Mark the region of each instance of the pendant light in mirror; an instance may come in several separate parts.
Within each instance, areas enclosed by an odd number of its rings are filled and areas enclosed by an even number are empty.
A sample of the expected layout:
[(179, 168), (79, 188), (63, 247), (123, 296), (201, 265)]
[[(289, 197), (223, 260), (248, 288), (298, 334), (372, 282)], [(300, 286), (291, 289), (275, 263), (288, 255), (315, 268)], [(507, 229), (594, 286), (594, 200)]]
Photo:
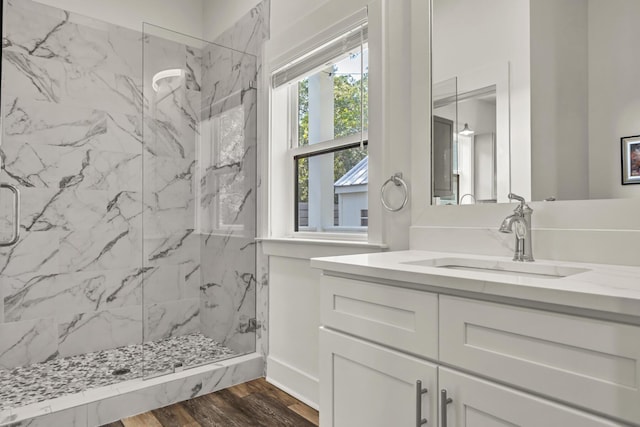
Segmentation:
[(474, 131), (470, 129), (467, 123), (465, 123), (464, 127), (459, 133), (459, 135), (468, 136), (470, 136), (474, 134)]

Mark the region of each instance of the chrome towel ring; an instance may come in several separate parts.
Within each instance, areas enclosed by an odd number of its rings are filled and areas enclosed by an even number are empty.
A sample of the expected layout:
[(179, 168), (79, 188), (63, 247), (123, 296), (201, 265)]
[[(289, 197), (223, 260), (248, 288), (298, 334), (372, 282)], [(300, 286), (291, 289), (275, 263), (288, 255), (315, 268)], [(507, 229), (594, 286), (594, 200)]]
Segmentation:
[[(396, 173), (385, 181), (381, 188), (380, 194), (382, 205), (383, 203), (384, 208), (391, 212), (396, 212), (404, 208), (407, 203), (408, 199), (408, 188), (406, 182), (402, 178), (402, 173)], [(392, 183), (396, 186), (402, 186), (404, 197), (402, 202), (400, 206), (396, 208), (391, 207), (386, 201), (384, 193), (386, 188), (389, 183)]]

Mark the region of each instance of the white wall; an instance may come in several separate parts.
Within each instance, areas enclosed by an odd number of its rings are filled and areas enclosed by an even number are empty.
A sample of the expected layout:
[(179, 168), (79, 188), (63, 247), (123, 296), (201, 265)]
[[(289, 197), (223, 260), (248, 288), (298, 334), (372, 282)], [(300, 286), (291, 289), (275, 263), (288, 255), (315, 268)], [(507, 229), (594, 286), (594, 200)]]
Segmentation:
[[(204, 35), (206, 40), (213, 40), (220, 34), (258, 3), (260, 0), (204, 0)], [(296, 21), (301, 20), (313, 11), (323, 5), (328, 0), (271, 0), (271, 34), (276, 36), (281, 33), (286, 32)]]
[(304, 241), (270, 240), (263, 242), (264, 251), (269, 257), (269, 353), (267, 361), (267, 379), (313, 407), (318, 408), (319, 379), (318, 350), (319, 325), (321, 325), (319, 300), (320, 290), (320, 271), (310, 267), (309, 259), (313, 257), (375, 252), (382, 248), (362, 243), (346, 243), (326, 242), (321, 244)]
[(260, 0), (201, 0), (203, 3), (203, 12), (202, 16), (203, 24), (203, 38), (206, 40), (214, 40), (222, 33), (241, 18), (245, 14), (260, 2)]
[(267, 368), (267, 375), (270, 379), (311, 403), (318, 403), (318, 329), (320, 325), (319, 292), (320, 272), (309, 267), (309, 260), (289, 257), (271, 256), (269, 263), (270, 278), (269, 295), (270, 304), (269, 315), (270, 334), (269, 339), (270, 350)]
[(590, 198), (640, 197), (640, 185), (621, 185), (620, 158), (620, 138), (640, 134), (640, 64), (640, 56), (637, 49), (640, 44), (640, 35), (636, 29), (640, 10), (640, 3), (636, 0), (590, 0), (589, 5), (589, 177)]
[(142, 30), (142, 23), (145, 22), (160, 26), (195, 37), (201, 38), (203, 34), (203, 0), (107, 0), (36, 0), (39, 2), (121, 26), (140, 31)]
[(640, 15), (640, 4), (633, 0), (537, 0), (531, 2), (532, 154), (532, 200), (540, 200), (552, 196), (560, 200), (577, 200), (607, 198), (640, 197), (640, 186), (621, 186), (619, 141), (621, 137), (640, 133), (637, 117), (640, 113), (640, 89), (638, 85), (640, 61), (636, 52), (640, 37), (630, 28)]
[(589, 198), (588, 161), (588, 117), (587, 12), (588, 0), (537, 0), (531, 2), (531, 78), (532, 106), (531, 110), (532, 130), (532, 173), (532, 200), (542, 200), (553, 196), (558, 200), (583, 200)]
[(464, 126), (465, 123), (468, 123), (470, 128), (477, 134), (492, 133), (496, 133), (496, 109), (495, 102), (474, 99), (459, 103), (458, 116), (460, 126)]

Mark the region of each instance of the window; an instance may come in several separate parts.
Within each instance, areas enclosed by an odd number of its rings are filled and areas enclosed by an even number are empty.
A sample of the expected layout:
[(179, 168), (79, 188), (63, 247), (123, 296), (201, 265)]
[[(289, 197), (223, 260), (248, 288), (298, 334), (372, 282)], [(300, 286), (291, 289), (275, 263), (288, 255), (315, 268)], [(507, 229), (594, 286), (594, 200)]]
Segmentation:
[(200, 145), (200, 156), (199, 180), (200, 184), (197, 189), (200, 207), (196, 221), (200, 230), (205, 233), (220, 232), (227, 232), (231, 230), (240, 231), (244, 230), (243, 219), (239, 217), (247, 197), (246, 178), (242, 168), (243, 159), (246, 155), (244, 125), (245, 127), (245, 107), (241, 104), (229, 107), (226, 104), (234, 105), (241, 102), (239, 93), (233, 97), (225, 99), (225, 109), (200, 125), (201, 138), (205, 143)]
[(361, 210), (361, 225), (364, 226), (368, 226), (368, 209), (365, 209)]
[(288, 143), (287, 157), (293, 175), (294, 231), (367, 233), (368, 217), (361, 215), (368, 210), (368, 159), (367, 155), (368, 101), (368, 57), (366, 25), (360, 24), (349, 31), (290, 63), (273, 74), (274, 96), (287, 101), (273, 104), (273, 108), (287, 109), (278, 116), (286, 118), (273, 126), (283, 125), (288, 128), (286, 140), (272, 143)]

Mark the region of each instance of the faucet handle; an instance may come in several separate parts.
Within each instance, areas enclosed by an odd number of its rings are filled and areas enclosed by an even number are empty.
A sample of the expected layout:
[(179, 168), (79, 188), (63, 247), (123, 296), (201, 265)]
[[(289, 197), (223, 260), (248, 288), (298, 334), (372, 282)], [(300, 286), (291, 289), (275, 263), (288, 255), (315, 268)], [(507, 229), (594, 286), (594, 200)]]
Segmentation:
[(518, 195), (510, 192), (507, 197), (511, 200), (516, 200), (523, 204), (525, 203), (525, 201), (524, 197)]
[(515, 212), (523, 213), (526, 210), (532, 211), (531, 210), (523, 197), (511, 192), (507, 195), (510, 200), (515, 200), (521, 203), (515, 208)]

